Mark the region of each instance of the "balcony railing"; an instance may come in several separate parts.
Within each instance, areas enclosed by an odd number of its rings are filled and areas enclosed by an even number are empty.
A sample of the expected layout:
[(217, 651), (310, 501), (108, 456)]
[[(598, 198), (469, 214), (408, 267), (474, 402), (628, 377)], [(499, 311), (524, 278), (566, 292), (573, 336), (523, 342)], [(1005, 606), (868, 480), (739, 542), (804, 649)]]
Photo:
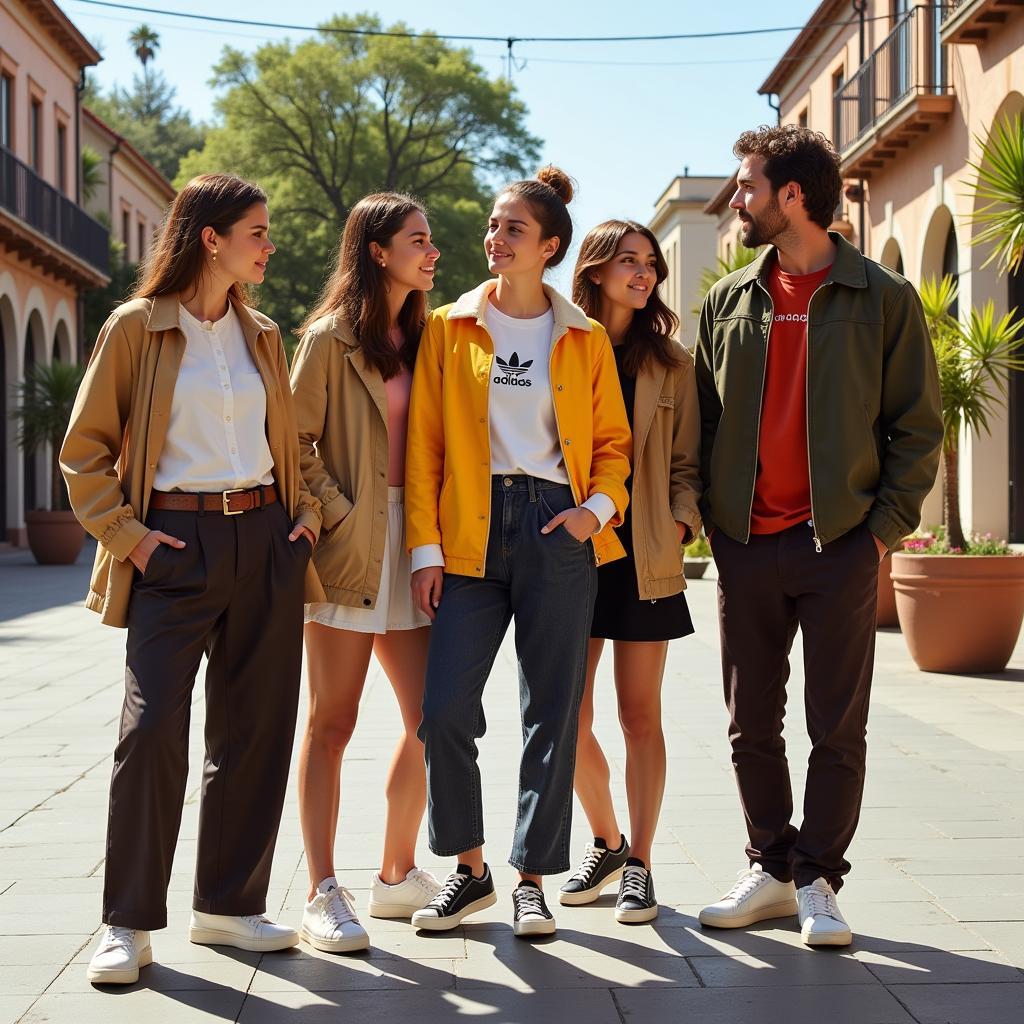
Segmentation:
[(834, 97), (835, 143), (840, 154), (856, 145), (898, 107), (915, 96), (944, 96), (952, 93), (946, 79), (945, 57), (939, 34), (942, 8), (937, 5), (914, 7), (901, 16), (891, 32), (852, 77), (836, 90)]
[(997, 32), (1007, 21), (1012, 14), (1024, 11), (1024, 0), (946, 0), (942, 9), (941, 26), (942, 42), (949, 44), (983, 44), (991, 33)]
[(49, 184), (5, 147), (0, 146), (0, 210), (7, 211), (45, 237), (88, 264), (105, 277), (109, 271), (109, 232), (78, 205)]

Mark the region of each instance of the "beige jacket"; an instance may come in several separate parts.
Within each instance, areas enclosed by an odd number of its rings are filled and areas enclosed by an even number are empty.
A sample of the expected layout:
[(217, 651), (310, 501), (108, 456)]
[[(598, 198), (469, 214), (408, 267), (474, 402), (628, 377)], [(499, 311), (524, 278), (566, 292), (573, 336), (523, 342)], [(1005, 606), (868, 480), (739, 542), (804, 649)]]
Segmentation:
[(292, 361), (291, 381), (298, 428), (301, 472), (306, 486), (321, 503), (324, 532), (312, 558), (328, 600), (341, 605), (374, 608), (380, 585), (387, 530), (387, 510), (389, 442), (385, 384), (379, 371), (368, 365), (349, 324), (338, 315), (326, 315), (314, 323), (304, 335)]
[(634, 454), (632, 489), (632, 536), (640, 598), (650, 600), (671, 596), (685, 589), (680, 546), (675, 522), (686, 524), (694, 538), (702, 526), (697, 506), (701, 494), (699, 453), (700, 424), (693, 357), (681, 344), (675, 347), (681, 364), (671, 370), (649, 359), (637, 376), (633, 420)]
[[(154, 475), (166, 435), (173, 395), (186, 341), (178, 322), (178, 295), (135, 299), (117, 308), (102, 328), (76, 400), (60, 457), (72, 507), (86, 529), (99, 543), (86, 606), (101, 614), (103, 623), (125, 627), (135, 568), (128, 555), (149, 530), (145, 525)], [(300, 475), (296, 427), (287, 375), (286, 357), (277, 325), (258, 312), (236, 302), (235, 307), (247, 343), (267, 390), (267, 437), (274, 461), (273, 474), (280, 499), (296, 524), (305, 526), (318, 536), (321, 521), (319, 503), (309, 495)], [(311, 565), (306, 578), (306, 601), (323, 600), (323, 591)]]

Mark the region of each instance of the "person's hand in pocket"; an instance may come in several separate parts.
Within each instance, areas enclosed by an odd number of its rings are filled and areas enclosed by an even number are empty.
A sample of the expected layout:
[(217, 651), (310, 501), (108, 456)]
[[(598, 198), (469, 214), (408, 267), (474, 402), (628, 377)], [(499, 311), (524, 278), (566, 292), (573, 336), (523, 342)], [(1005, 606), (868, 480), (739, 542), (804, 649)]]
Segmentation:
[(186, 546), (184, 541), (158, 530), (150, 530), (138, 543), (129, 554), (129, 558), (142, 575), (145, 575), (146, 568), (152, 555), (161, 543), (177, 549), (182, 549)]
[(557, 514), (541, 529), (541, 534), (548, 534), (563, 525), (573, 538), (582, 543), (589, 539), (600, 528), (600, 523), (596, 515), (589, 509), (581, 507), (574, 507)]

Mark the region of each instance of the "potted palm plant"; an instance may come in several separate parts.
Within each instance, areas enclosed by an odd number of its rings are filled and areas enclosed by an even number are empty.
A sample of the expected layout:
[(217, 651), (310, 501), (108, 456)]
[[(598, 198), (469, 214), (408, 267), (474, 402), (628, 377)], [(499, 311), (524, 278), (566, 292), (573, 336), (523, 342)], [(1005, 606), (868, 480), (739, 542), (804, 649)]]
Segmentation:
[(981, 310), (972, 309), (965, 325), (949, 314), (958, 289), (950, 277), (937, 282), (933, 279), (922, 284), (921, 295), (938, 366), (943, 422), (942, 474), (944, 494), (944, 528), (936, 534), (908, 540), (903, 550), (892, 555), (892, 575), (899, 621), (914, 661), (925, 671), (960, 673), (998, 672), (1005, 668), (1017, 640), (1024, 615), (1024, 557), (1016, 556), (1004, 542), (964, 535), (959, 508), (959, 441), (962, 431), (990, 434), (990, 415), (1006, 401), (1007, 373), (1024, 368), (1024, 319), (1015, 319), (1016, 310), (997, 319), (991, 299)]
[(51, 507), (47, 510), (40, 509), (27, 511), (25, 517), (30, 549), (39, 564), (71, 564), (76, 560), (84, 542), (84, 531), (70, 508), (58, 461), (60, 448), (67, 429), (73, 405), (83, 374), (81, 366), (55, 361), (49, 364), (39, 364), (29, 369), (23, 381), (15, 385), (17, 405), (12, 414), (17, 424), (17, 442), (28, 458), (42, 446), (50, 445)]

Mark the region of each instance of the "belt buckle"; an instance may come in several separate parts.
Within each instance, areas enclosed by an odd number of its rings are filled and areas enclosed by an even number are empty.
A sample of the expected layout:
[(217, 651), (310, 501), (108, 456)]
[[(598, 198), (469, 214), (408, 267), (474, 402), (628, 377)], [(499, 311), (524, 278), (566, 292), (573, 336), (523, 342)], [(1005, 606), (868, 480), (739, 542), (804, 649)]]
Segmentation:
[(238, 515), (243, 513), (246, 509), (241, 509), (233, 511), (228, 508), (229, 497), (232, 495), (246, 492), (246, 488), (236, 488), (222, 491), (222, 508), (224, 516)]

